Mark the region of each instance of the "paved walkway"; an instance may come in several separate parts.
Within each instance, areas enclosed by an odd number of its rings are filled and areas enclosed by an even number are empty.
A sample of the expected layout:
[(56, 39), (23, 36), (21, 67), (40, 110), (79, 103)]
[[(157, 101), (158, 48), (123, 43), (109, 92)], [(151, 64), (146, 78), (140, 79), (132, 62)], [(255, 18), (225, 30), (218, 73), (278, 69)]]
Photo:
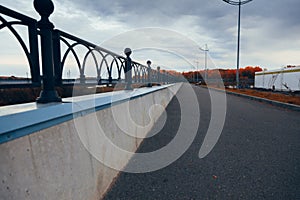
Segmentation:
[[(154, 172), (139, 174), (121, 173), (115, 184), (107, 194), (105, 199), (158, 199), (169, 200), (178, 199), (182, 200), (191, 199), (300, 199), (300, 112), (291, 111), (239, 97), (227, 95), (227, 114), (224, 128), (221, 137), (211, 153), (203, 159), (198, 158), (199, 150), (207, 130), (210, 118), (210, 102), (207, 89), (194, 87), (200, 103), (201, 117), (198, 133), (193, 143), (186, 153), (175, 162), (167, 167)], [(167, 108), (168, 117), (167, 122), (161, 133), (144, 141), (140, 148), (139, 152), (148, 152), (166, 145), (175, 135), (181, 117), (178, 112), (179, 104), (175, 97)], [(179, 90), (178, 95), (186, 95), (184, 88)]]

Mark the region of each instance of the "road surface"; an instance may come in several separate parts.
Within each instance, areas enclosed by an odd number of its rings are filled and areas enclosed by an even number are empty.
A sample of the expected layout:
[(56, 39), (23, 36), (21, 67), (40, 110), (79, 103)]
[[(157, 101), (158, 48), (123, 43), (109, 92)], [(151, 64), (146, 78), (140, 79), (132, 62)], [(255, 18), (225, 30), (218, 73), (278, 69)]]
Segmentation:
[[(207, 130), (210, 118), (210, 101), (207, 89), (194, 86), (200, 105), (201, 114), (198, 133), (190, 148), (178, 160), (167, 167), (153, 172), (138, 174), (122, 173), (105, 197), (106, 200), (113, 199), (158, 199), (169, 200), (178, 199), (182, 200), (189, 199), (300, 199), (300, 112), (292, 111), (240, 97), (227, 95), (227, 110), (224, 128), (219, 140), (212, 151), (203, 160), (198, 157), (199, 150)], [(162, 147), (172, 140), (180, 122), (179, 103), (175, 97), (167, 108), (168, 117), (166, 125), (160, 133), (153, 137), (145, 140), (141, 146), (138, 152), (148, 152)], [(178, 91), (178, 95), (186, 95), (184, 87)]]

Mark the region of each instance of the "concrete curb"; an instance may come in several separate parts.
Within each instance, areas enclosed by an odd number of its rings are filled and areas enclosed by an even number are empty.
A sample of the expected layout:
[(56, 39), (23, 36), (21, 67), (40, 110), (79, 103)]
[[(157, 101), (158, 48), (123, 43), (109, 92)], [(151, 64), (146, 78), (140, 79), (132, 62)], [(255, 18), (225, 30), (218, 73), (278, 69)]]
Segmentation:
[[(247, 98), (251, 100), (255, 100), (255, 101), (267, 103), (272, 105), (275, 106), (291, 110), (300, 112), (300, 106), (292, 104), (286, 103), (281, 102), (267, 99), (259, 97), (252, 96), (244, 94), (237, 93), (229, 91), (226, 91), (226, 94), (229, 94), (241, 97)], [(209, 88), (210, 89), (217, 90), (215, 91), (220, 91), (224, 92), (224, 90), (213, 88)], [(203, 88), (207, 88), (208, 87), (201, 87)]]

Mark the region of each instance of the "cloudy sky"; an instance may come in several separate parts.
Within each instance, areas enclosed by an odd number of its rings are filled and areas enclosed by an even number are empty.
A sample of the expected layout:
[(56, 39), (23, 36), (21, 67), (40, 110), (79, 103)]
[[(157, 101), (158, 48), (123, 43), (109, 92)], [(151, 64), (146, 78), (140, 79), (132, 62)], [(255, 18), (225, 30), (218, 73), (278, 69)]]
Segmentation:
[[(195, 67), (204, 68), (204, 52), (198, 48), (204, 48), (207, 43), (209, 50), (209, 68), (235, 68), (236, 64), (237, 29), (237, 21), (238, 7), (230, 5), (220, 0), (187, 0), (183, 1), (175, 0), (108, 0), (54, 0), (55, 10), (50, 19), (54, 23), (55, 27), (121, 54), (125, 46), (133, 49), (133, 59), (145, 63), (147, 59), (151, 59), (154, 65), (182, 71), (188, 71)], [(300, 0), (254, 0), (242, 7), (241, 51), (240, 66), (259, 66), (269, 69), (274, 69), (289, 65), (300, 65)], [(14, 51), (17, 47), (8, 42), (11, 38), (2, 30), (0, 34), (0, 42), (3, 47), (0, 53), (0, 65), (21, 65), (21, 61), (17, 61), (22, 51)], [(32, 0), (0, 0), (0, 4), (39, 20), (38, 14), (34, 10)]]

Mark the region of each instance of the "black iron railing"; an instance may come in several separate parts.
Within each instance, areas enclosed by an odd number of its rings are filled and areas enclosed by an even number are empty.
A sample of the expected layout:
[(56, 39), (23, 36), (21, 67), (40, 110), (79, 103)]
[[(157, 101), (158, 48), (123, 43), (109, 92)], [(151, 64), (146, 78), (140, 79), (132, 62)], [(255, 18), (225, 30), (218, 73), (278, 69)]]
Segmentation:
[[(3, 24), (0, 24), (0, 31), (5, 28), (9, 29), (11, 33), (15, 36), (22, 48), (27, 58), (28, 63), (30, 67), (31, 79), (31, 83), (34, 85), (39, 86), (41, 82), (40, 73), (39, 61), (38, 42), (38, 35), (37, 22), (36, 20), (19, 13), (16, 12), (10, 9), (4, 7), (0, 5), (0, 20)], [(21, 25), (26, 26), (28, 30), (29, 47), (28, 49), (24, 41), (20, 35), (16, 30), (13, 25)], [(8, 21), (1, 15), (5, 15), (14, 19), (13, 21)]]
[[(26, 55), (30, 68), (31, 80), (24, 84), (18, 84), (18, 87), (38, 87), (42, 86), (41, 96), (37, 99), (37, 103), (60, 102), (61, 100), (56, 91), (54, 86), (60, 86), (64, 84), (74, 84), (76, 79), (63, 80), (63, 72), (66, 67), (66, 60), (70, 54), (74, 57), (80, 75), (79, 80), (80, 84), (87, 84), (87, 80), (86, 76), (87, 60), (91, 57), (96, 71), (94, 84), (111, 84), (121, 82), (126, 83), (126, 89), (131, 89), (131, 83), (148, 83), (149, 87), (151, 82), (176, 82), (178, 78), (167, 73), (168, 72), (161, 73), (159, 67), (157, 70), (151, 69), (151, 62), (147, 60), (147, 66), (131, 60), (130, 56), (131, 50), (127, 47), (124, 52), (126, 57), (122, 56), (82, 39), (60, 30), (54, 29), (54, 25), (49, 21), (49, 17), (54, 10), (54, 6), (51, 0), (34, 0), (34, 6), (36, 11), (40, 14), (41, 18), (39, 21), (36, 20), (7, 8), (0, 5), (0, 30), (7, 28), (17, 39)], [(28, 27), (28, 35), (29, 47), (27, 47), (23, 39), (14, 27), (14, 25), (22, 25)], [(74, 47), (81, 46), (86, 49), (84, 56), (80, 56)], [(104, 70), (108, 76), (106, 78), (100, 77)], [(0, 87), (8, 87), (13, 84), (0, 84)], [(39, 59), (41, 57), (42, 70), (40, 70)], [(4, 16), (12, 18), (12, 21), (6, 20)], [(40, 37), (40, 47), (38, 41), (39, 36)], [(66, 50), (62, 53), (64, 45)]]

